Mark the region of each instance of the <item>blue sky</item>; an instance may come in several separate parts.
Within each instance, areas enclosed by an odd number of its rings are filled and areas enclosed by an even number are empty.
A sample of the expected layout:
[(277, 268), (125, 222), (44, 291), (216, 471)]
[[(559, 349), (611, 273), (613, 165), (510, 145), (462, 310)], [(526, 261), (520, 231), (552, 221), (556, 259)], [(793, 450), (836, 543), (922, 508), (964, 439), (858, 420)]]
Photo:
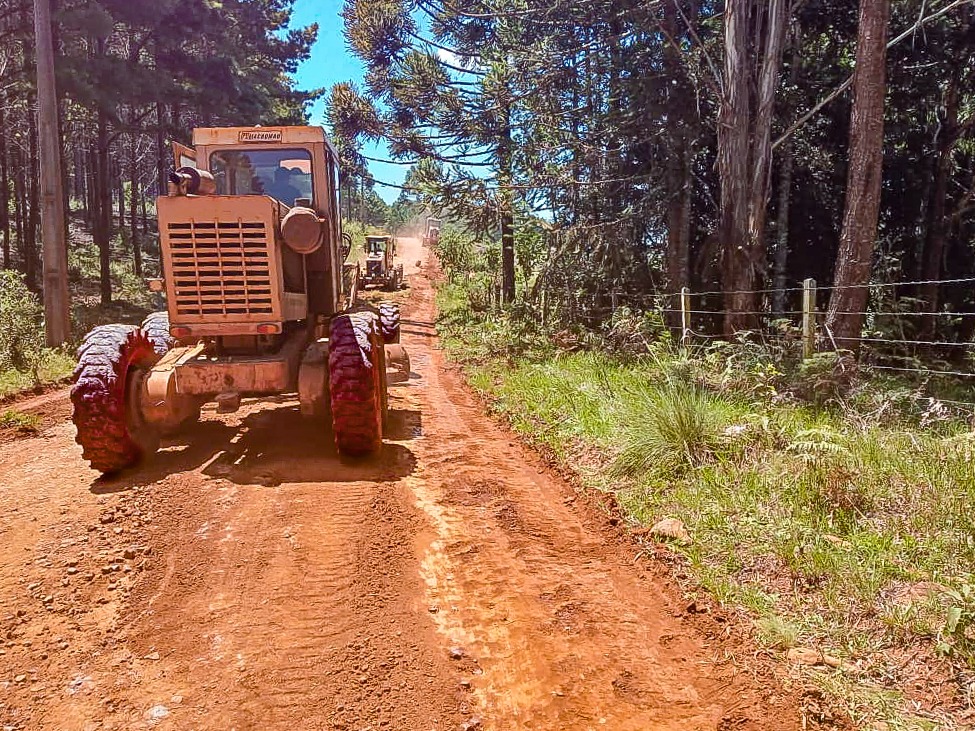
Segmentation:
[[(292, 25), (305, 26), (317, 22), (319, 26), (318, 40), (313, 47), (310, 58), (300, 66), (296, 78), (299, 87), (306, 90), (320, 87), (329, 88), (336, 82), (354, 80), (361, 88), (364, 75), (364, 67), (348, 50), (342, 33), (343, 27), (340, 14), (343, 4), (341, 0), (296, 0), (293, 8)], [(370, 171), (377, 180), (397, 184), (402, 184), (408, 166), (369, 162)], [(366, 144), (363, 151), (366, 155), (379, 158), (388, 158), (388, 152), (385, 145)], [(311, 108), (311, 124), (325, 124), (323, 99)], [(399, 190), (376, 184), (376, 192), (390, 203), (398, 197)]]

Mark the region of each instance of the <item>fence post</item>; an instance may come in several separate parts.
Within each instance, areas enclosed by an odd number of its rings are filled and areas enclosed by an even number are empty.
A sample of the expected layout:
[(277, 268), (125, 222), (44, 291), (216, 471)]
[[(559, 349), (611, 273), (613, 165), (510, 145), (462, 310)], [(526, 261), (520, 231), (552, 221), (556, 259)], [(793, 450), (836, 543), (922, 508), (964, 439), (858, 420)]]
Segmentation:
[(682, 329), (681, 340), (681, 345), (687, 345), (690, 339), (691, 331), (691, 297), (689, 288), (683, 287), (681, 290), (681, 325)]
[(802, 310), (802, 325), (803, 359), (808, 359), (813, 356), (815, 348), (816, 314), (816, 283), (814, 279), (808, 278), (803, 281)]

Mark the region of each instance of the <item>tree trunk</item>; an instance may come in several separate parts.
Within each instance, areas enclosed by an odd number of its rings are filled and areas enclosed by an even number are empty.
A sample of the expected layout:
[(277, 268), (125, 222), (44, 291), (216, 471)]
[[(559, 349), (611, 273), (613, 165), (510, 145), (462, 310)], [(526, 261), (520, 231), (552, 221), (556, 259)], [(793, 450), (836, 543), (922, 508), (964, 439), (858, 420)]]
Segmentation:
[(166, 124), (165, 111), (165, 106), (161, 103), (156, 103), (156, 139), (157, 165), (156, 170), (157, 196), (165, 195), (167, 191), (167, 178), (169, 163), (165, 141), (165, 128)]
[(3, 238), (2, 244), (3, 268), (11, 268), (11, 233), (9, 209), (10, 193), (9, 167), (6, 143), (7, 132), (5, 123), (4, 108), (5, 100), (0, 97), (0, 234)]
[(721, 225), (725, 273), (725, 333), (755, 328), (760, 301), (756, 290), (766, 266), (765, 237), (772, 162), (771, 129), (776, 88), (782, 60), (782, 49), (786, 24), (786, 0), (727, 0), (725, 12), (725, 89), (719, 121), (719, 170), (721, 182)]
[(43, 251), (43, 295), (46, 343), (50, 347), (60, 346), (70, 338), (70, 321), (67, 282), (66, 225), (62, 168), (62, 154), (55, 77), (50, 0), (34, 0), (38, 107), (37, 113), (39, 142), (38, 181), (34, 188), (41, 187), (39, 200), (43, 202)]
[(509, 122), (509, 113), (506, 107), (502, 110), (502, 131), (498, 150), (499, 172), (499, 188), (498, 193), (501, 239), (501, 271), (502, 277), (501, 298), (503, 304), (511, 304), (516, 298), (513, 198), (512, 189), (511, 140)]
[(753, 288), (748, 241), (748, 211), (747, 190), (749, 155), (750, 66), (747, 49), (749, 44), (748, 19), (750, 2), (746, 0), (728, 0), (725, 7), (725, 37), (724, 92), (718, 122), (718, 164), (721, 188), (720, 199), (720, 228), (723, 252), (723, 280), (725, 292), (724, 302), (726, 311), (724, 326), (726, 334), (730, 335), (749, 326), (747, 317), (737, 313), (755, 310), (754, 297), (744, 292)]
[(515, 288), (515, 259), (514, 236), (514, 222), (510, 202), (510, 192), (502, 195), (502, 208), (500, 217), (502, 272), (502, 303), (508, 304), (514, 301), (516, 295)]
[(116, 170), (115, 177), (117, 181), (118, 209), (118, 228), (120, 240), (124, 241), (126, 233), (125, 218), (125, 212), (126, 206), (124, 186), (124, 175), (122, 163), (120, 161), (117, 165), (113, 166)]
[[(667, 229), (666, 267), (669, 292), (674, 295), (690, 285), (689, 257), (691, 221), (693, 144), (692, 140), (693, 110), (689, 108), (689, 99), (684, 90), (688, 81), (679, 44), (678, 8), (673, 2), (664, 3), (663, 16), (664, 31), (667, 36), (664, 51), (665, 77), (668, 81), (668, 138), (670, 142), (666, 165), (667, 207), (666, 211)], [(680, 327), (680, 315), (673, 305), (668, 322), (671, 327)], [(686, 16), (690, 19), (696, 17), (697, 3), (693, 3)]]
[(890, 0), (861, 0), (854, 80), (850, 135), (849, 168), (845, 205), (834, 284), (826, 322), (838, 347), (857, 351), (869, 292), (868, 287), (878, 223), (882, 178), (886, 45)]
[(772, 308), (774, 313), (779, 316), (783, 316), (786, 308), (786, 295), (789, 247), (789, 213), (794, 161), (791, 139), (785, 143), (781, 152), (782, 158), (779, 181), (779, 196), (776, 227), (776, 245), (773, 264), (772, 299)]
[(137, 277), (143, 277), (142, 257), (137, 225), (138, 201), (139, 197), (138, 192), (137, 147), (137, 140), (134, 132), (130, 139), (129, 162), (129, 173), (130, 191), (129, 210), (130, 222), (129, 234), (133, 255), (133, 270)]
[(75, 199), (83, 201), (85, 197), (85, 192), (84, 155), (83, 150), (80, 146), (76, 146), (73, 153), (73, 195)]
[[(784, 317), (787, 299), (785, 290), (788, 282), (789, 231), (791, 194), (794, 164), (794, 149), (791, 137), (782, 146), (778, 190), (778, 204), (776, 226), (776, 243), (774, 252), (772, 284), (772, 310), (778, 317)], [(800, 48), (798, 29), (794, 29), (791, 38), (790, 86), (795, 87), (798, 80), (798, 72), (801, 61), (799, 52)], [(787, 117), (792, 118), (795, 113), (795, 104), (789, 104)]]
[[(24, 175), (13, 175), (14, 219), (17, 247), (20, 254), (22, 271), (26, 261), (25, 242), (26, 216), (26, 192)], [(20, 156), (15, 152), (11, 157), (12, 169), (23, 169), (18, 166)]]
[(86, 165), (84, 174), (86, 182), (85, 188), (86, 192), (85, 200), (86, 216), (86, 221), (93, 232), (97, 225), (97, 205), (95, 199), (95, 182), (96, 178), (95, 169), (95, 163), (96, 157), (94, 144), (88, 139), (88, 149), (86, 150), (85, 159)]
[(144, 190), (140, 196), (140, 211), (142, 234), (143, 237), (148, 238), (149, 234), (149, 230), (147, 210), (147, 205), (148, 191)]
[[(36, 292), (40, 290), (37, 275), (37, 250), (38, 230), (40, 222), (38, 181), (37, 148), (37, 132), (36, 119), (34, 113), (28, 113), (28, 145), (29, 153), (24, 169), (26, 173), (27, 185), (28, 212), (24, 234), (24, 250), (25, 258), (24, 262), (25, 280), (29, 288)], [(29, 109), (33, 109), (36, 104), (34, 94), (28, 94), (29, 102)]]
[[(957, 144), (961, 138), (963, 130), (959, 128), (959, 72), (957, 66), (952, 72), (945, 95), (943, 119), (936, 140), (938, 153), (935, 162), (931, 197), (928, 209), (928, 221), (921, 278), (932, 283), (921, 285), (919, 294), (926, 310), (934, 312), (939, 308), (939, 285), (931, 281), (941, 279), (943, 271), (946, 243), (950, 226), (950, 216), (947, 210), (947, 200), (952, 168), (952, 158)], [(936, 326), (936, 315), (926, 315), (922, 320), (919, 336), (923, 339), (933, 339)]]
[(110, 305), (112, 296), (110, 261), (111, 253), (110, 247), (112, 218), (111, 189), (109, 175), (109, 144), (106, 114), (100, 110), (97, 116), (97, 129), (94, 167), (95, 179), (93, 200), (95, 204), (95, 216), (96, 224), (93, 228), (93, 237), (99, 252), (100, 272), (100, 297), (102, 305)]

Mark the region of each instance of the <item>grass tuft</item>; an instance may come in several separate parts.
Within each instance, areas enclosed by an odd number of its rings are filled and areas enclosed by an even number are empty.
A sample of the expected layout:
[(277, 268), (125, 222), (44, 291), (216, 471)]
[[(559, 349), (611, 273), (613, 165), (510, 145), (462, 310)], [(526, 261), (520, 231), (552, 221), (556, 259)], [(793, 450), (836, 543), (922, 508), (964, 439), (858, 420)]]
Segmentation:
[(637, 477), (651, 473), (661, 476), (678, 474), (717, 458), (723, 447), (723, 436), (731, 420), (732, 410), (729, 404), (695, 384), (671, 381), (658, 388), (644, 387), (638, 390), (633, 400), (624, 406), (624, 428), (620, 439), (622, 448), (613, 464), (612, 472), (614, 476)]

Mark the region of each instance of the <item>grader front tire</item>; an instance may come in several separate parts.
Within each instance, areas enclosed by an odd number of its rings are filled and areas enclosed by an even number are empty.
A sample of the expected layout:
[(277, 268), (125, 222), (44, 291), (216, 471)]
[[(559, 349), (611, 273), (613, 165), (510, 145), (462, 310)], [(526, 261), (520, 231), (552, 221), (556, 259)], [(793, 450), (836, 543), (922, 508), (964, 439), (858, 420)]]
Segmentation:
[(175, 345), (175, 340), (170, 333), (170, 325), (169, 316), (167, 311), (159, 311), (148, 314), (140, 327), (152, 344), (157, 354), (161, 356), (166, 354)]
[(151, 342), (138, 326), (104, 325), (94, 329), (85, 338), (78, 352), (79, 361), (74, 373), (75, 382), (71, 390), (74, 423), (77, 430), (76, 441), (82, 446), (84, 458), (98, 471), (108, 474), (133, 466), (158, 447), (158, 436), (153, 429), (141, 421), (134, 400), (142, 378), (159, 358)]
[(387, 344), (395, 344), (400, 342), (400, 328), (401, 318), (399, 305), (394, 303), (384, 302), (378, 305), (379, 317), (379, 327), (383, 342)]
[[(142, 331), (152, 344), (156, 353), (161, 357), (171, 350), (177, 342), (170, 333), (170, 323), (168, 311), (157, 311), (146, 316), (141, 326)], [(196, 403), (193, 407), (186, 410), (186, 415), (176, 424), (167, 426), (162, 429), (163, 434), (170, 436), (200, 420), (201, 412), (201, 403)]]
[(329, 393), (334, 439), (339, 452), (344, 455), (358, 457), (377, 452), (381, 448), (385, 413), (385, 400), (384, 357), (382, 342), (376, 326), (376, 318), (370, 313), (353, 313), (334, 316), (330, 327), (329, 350)]

